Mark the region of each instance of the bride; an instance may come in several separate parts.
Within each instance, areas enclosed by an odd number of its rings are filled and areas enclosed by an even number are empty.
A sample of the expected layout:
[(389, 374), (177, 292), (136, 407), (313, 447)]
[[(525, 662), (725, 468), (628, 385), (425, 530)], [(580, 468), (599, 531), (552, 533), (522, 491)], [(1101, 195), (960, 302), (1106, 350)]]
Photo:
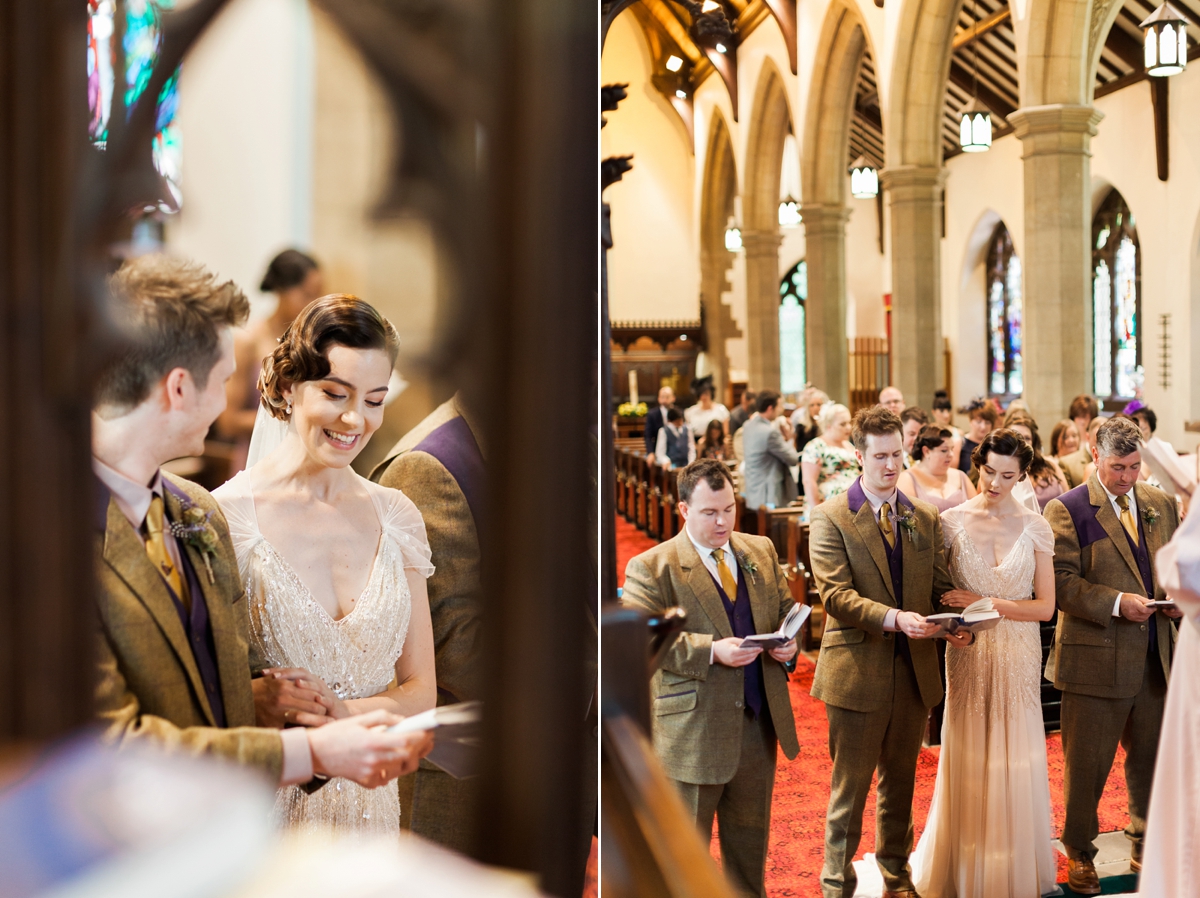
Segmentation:
[(1045, 519), (1013, 498), (1013, 487), (1024, 478), (1033, 457), (1033, 449), (1012, 430), (990, 432), (971, 457), (980, 472), (979, 496), (941, 514), (951, 576), (957, 589), (945, 594), (942, 604), (962, 608), (983, 597), (990, 597), (1003, 618), (996, 628), (979, 633), (971, 649), (946, 648), (947, 695), (937, 779), (926, 827), (911, 860), (914, 884), (922, 898), (1013, 898), (1057, 894), (1045, 738), (1040, 699), (1041, 659), (1039, 624), (1054, 614), (1053, 534)]
[[(349, 467), (382, 422), (383, 402), (399, 344), (395, 330), (372, 306), (350, 295), (328, 295), (307, 305), (263, 363), (261, 380), (262, 404), (251, 445), (249, 467), (214, 492), (228, 521), (248, 600), (253, 660), (266, 676), (290, 679), (316, 700), (310, 707), (325, 714), (285, 711), (290, 724), (312, 725), (377, 709), (408, 716), (435, 706), (434, 650), (426, 583), (433, 570), (422, 516), (404, 493), (371, 483)], [(278, 821), (293, 826), (397, 833), (400, 811), (396, 788), (366, 789), (346, 779), (336, 779), (310, 794), (296, 785), (279, 790), (275, 811)]]

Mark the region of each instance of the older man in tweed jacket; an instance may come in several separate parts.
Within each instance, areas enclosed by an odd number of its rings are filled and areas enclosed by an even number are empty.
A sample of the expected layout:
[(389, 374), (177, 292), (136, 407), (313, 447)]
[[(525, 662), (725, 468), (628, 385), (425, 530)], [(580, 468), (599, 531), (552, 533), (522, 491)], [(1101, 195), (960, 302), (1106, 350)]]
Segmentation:
[(1099, 830), (1097, 808), (1119, 742), (1125, 749), (1130, 822), (1125, 834), (1132, 840), (1133, 869), (1140, 870), (1142, 844), (1176, 630), (1173, 620), (1180, 612), (1148, 604), (1166, 597), (1155, 575), (1154, 558), (1158, 549), (1169, 541), (1179, 523), (1174, 498), (1137, 480), (1141, 468), (1139, 427), (1129, 418), (1113, 418), (1099, 427), (1092, 452), (1098, 470), (1088, 481), (1048, 504), (1044, 515), (1054, 531), (1056, 590), (1060, 616), (1045, 675), (1062, 691), (1061, 725), (1064, 754), (1066, 818), (1062, 838), (1069, 858), (1069, 886), (1079, 894), (1099, 894), (1100, 886), (1093, 862)]
[(775, 631), (794, 603), (771, 540), (734, 531), (736, 498), (728, 468), (717, 460), (700, 460), (686, 467), (679, 476), (680, 511), (686, 525), (676, 537), (632, 559), (627, 566), (623, 603), (656, 616), (677, 605), (687, 613), (687, 630), (679, 636), (652, 679), (652, 732), (655, 749), (666, 771), (676, 784), (706, 838), (711, 837), (714, 815), (718, 821), (723, 869), (731, 883), (743, 894), (765, 897), (764, 874), (777, 752), (780, 746), (789, 760), (799, 753), (785, 670), (793, 665), (797, 650), (795, 640), (764, 655), (760, 648), (740, 649), (744, 636)]

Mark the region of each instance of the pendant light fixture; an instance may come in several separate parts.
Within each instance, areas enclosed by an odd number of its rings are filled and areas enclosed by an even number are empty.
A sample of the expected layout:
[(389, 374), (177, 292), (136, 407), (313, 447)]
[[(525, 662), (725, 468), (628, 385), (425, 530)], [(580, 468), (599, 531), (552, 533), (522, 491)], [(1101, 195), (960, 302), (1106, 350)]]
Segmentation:
[(1144, 67), (1149, 76), (1162, 77), (1178, 74), (1186, 68), (1188, 54), (1186, 28), (1188, 21), (1170, 2), (1164, 2), (1139, 24), (1144, 30)]
[(793, 229), (799, 226), (802, 221), (802, 217), (798, 203), (789, 193), (785, 198), (781, 200), (778, 209), (778, 223), (781, 228), (788, 229)]
[(872, 199), (878, 195), (879, 185), (878, 171), (864, 157), (860, 155), (851, 166), (850, 174), (851, 178), (851, 192), (853, 197), (860, 199)]
[[(992, 141), (992, 132), (991, 111), (978, 100), (978, 59), (977, 42), (980, 38), (976, 36), (972, 41), (972, 63), (973, 85), (972, 99), (960, 112), (960, 147), (965, 152), (984, 152), (990, 148)], [(972, 0), (972, 22), (978, 24), (975, 0)]]
[(737, 225), (735, 217), (731, 216), (728, 221), (724, 236), (726, 250), (733, 253), (740, 252), (743, 250), (743, 243), (741, 230)]

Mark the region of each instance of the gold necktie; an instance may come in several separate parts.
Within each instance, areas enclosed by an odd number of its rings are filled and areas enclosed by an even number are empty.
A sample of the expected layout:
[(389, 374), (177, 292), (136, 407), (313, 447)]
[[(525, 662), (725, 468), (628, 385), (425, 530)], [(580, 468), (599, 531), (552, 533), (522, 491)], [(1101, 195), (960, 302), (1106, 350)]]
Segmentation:
[(1135, 546), (1139, 546), (1140, 542), (1137, 524), (1129, 507), (1129, 500), (1127, 495), (1122, 495), (1117, 498), (1117, 503), (1121, 509), (1120, 518), (1121, 523)]
[(145, 521), (145, 527), (147, 535), (145, 543), (147, 554), (180, 600), (190, 609), (189, 597), (183, 586), (182, 579), (167, 550), (163, 532), (164, 518), (164, 504), (161, 496), (154, 494)]
[(736, 583), (729, 567), (724, 560), (724, 550), (720, 549), (712, 549), (712, 555), (716, 562), (718, 574), (725, 592), (730, 602), (732, 603), (736, 602), (737, 592)]
[(891, 519), (891, 510), (890, 503), (885, 502), (881, 505), (879, 520), (879, 525), (882, 533), (890, 548), (895, 548), (895, 535)]

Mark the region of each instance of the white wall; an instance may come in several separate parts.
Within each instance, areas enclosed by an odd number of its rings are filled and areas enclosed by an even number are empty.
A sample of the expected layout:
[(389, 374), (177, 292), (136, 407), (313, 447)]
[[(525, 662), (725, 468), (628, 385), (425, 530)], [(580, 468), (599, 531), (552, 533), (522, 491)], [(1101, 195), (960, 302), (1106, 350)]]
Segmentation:
[(601, 157), (634, 154), (633, 169), (604, 193), (610, 207), (614, 247), (608, 252), (608, 278), (610, 313), (612, 320), (695, 320), (699, 318), (700, 286), (698, 227), (695, 195), (696, 163), (683, 122), (650, 82), (651, 66), (648, 48), (631, 11), (625, 11), (610, 26), (602, 59), (601, 83), (629, 83), (629, 95), (615, 112), (605, 114), (608, 124), (601, 132)]
[(182, 139), (182, 210), (166, 224), (167, 249), (195, 259), (238, 283), (255, 304), (255, 315), (269, 312), (271, 302), (257, 291), (269, 258), (287, 246), (311, 248), (313, 163), (314, 56), (311, 18), (306, 0), (240, 0), (227, 6), (184, 62), (180, 83), (179, 123)]

